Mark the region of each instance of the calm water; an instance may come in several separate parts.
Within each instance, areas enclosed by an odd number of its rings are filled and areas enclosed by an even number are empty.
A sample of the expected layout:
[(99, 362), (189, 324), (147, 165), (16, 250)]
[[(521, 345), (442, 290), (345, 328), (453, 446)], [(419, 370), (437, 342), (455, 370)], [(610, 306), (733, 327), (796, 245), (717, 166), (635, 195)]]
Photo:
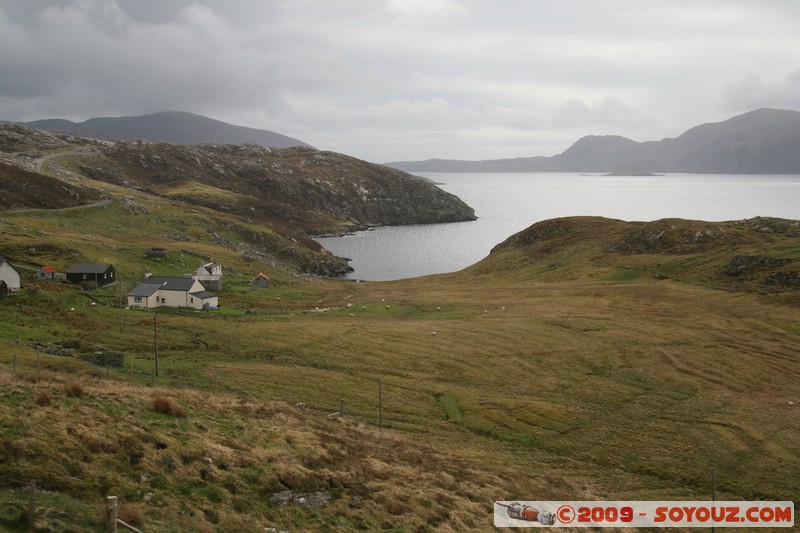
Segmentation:
[(649, 177), (617, 177), (563, 173), (418, 173), (433, 180), (443, 189), (454, 194), (474, 208), (479, 220), (472, 222), (380, 228), (343, 237), (317, 239), (321, 244), (336, 255), (349, 258), (355, 271), (347, 277), (368, 280), (389, 280), (456, 271), (482, 260), (496, 244), (538, 221), (565, 216), (594, 215), (631, 221), (648, 221), (663, 218), (679, 218), (715, 221), (736, 220), (758, 216), (800, 219), (800, 176), (750, 175), (705, 175), (673, 174)]

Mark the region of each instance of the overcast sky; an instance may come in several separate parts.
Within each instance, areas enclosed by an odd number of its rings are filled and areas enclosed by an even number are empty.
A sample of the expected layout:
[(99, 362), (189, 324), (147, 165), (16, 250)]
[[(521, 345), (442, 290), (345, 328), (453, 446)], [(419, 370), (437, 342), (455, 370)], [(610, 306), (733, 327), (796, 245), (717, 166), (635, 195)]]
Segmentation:
[(557, 154), (586, 134), (618, 134), (640, 141), (673, 137), (700, 123), (718, 121), (760, 107), (800, 110), (800, 0), (126, 0), (0, 0), (0, 119), (20, 121), (57, 117), (80, 121), (97, 116), (137, 115), (166, 110), (188, 111), (236, 124), (277, 131), (323, 149), (338, 151), (375, 162), (424, 159), (435, 157), (471, 160)]

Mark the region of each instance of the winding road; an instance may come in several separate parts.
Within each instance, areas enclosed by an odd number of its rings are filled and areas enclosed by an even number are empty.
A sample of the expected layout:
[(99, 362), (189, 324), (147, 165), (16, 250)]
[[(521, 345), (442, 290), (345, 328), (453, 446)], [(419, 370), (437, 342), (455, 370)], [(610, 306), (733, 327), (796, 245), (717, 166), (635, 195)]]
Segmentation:
[(63, 152), (46, 155), (38, 158), (33, 161), (34, 165), (34, 172), (42, 175), (42, 168), (44, 163), (49, 160), (54, 158), (72, 156), (80, 156), (95, 155), (99, 152), (93, 149), (89, 150)]
[[(34, 173), (43, 174), (42, 171), (43, 164), (47, 161), (54, 158), (72, 156), (80, 156), (97, 155), (97, 150), (90, 150), (62, 152), (47, 155), (34, 159)], [(38, 208), (14, 209), (13, 212), (17, 213), (41, 211), (55, 211), (53, 210), (65, 211), (83, 209), (97, 207), (107, 207), (114, 201), (111, 199), (106, 199), (93, 203), (84, 205), (60, 208)]]

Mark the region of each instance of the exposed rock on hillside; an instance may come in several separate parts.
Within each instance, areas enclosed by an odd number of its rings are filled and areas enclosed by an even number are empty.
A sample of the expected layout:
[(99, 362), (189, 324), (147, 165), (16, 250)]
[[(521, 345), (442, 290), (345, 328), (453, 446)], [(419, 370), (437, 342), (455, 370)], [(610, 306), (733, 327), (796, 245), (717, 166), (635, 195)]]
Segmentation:
[(700, 252), (730, 239), (731, 235), (721, 227), (713, 228), (706, 227), (700, 228), (691, 226), (687, 227), (684, 221), (676, 219), (664, 219), (647, 223), (629, 232), (621, 239), (608, 248), (609, 252), (625, 254), (655, 254), (659, 253), (672, 254), (684, 254)]
[[(210, 238), (214, 243), (251, 257), (283, 260), (299, 266), (304, 271), (323, 275), (340, 274), (350, 270), (347, 261), (327, 253), (310, 235), (347, 231), (370, 226), (451, 222), (475, 219), (474, 211), (456, 197), (436, 187), (432, 182), (386, 167), (339, 154), (319, 151), (306, 147), (272, 149), (256, 145), (183, 145), (136, 141), (109, 142), (57, 134), (11, 125), (2, 125), (0, 129), (0, 163), (8, 163), (0, 171), (24, 197), (7, 195), (0, 207), (62, 207), (55, 202), (56, 197), (73, 197), (71, 205), (87, 204), (97, 200), (99, 194), (86, 188), (104, 182), (118, 187), (104, 187), (131, 213), (150, 214), (150, 209), (134, 197), (148, 195), (159, 202), (168, 201), (180, 210), (200, 206), (240, 221), (234, 232), (237, 240)], [(29, 173), (22, 179), (18, 178), (26, 171), (38, 170), (46, 159), (48, 177)], [(180, 241), (182, 232), (166, 228), (166, 234)], [(53, 202), (40, 203), (54, 190)], [(269, 229), (264, 235), (255, 227)]]
[(252, 145), (235, 146), (227, 145), (182, 146), (139, 142), (121, 142), (105, 151), (105, 157), (85, 161), (80, 170), (96, 179), (128, 185), (160, 195), (169, 196), (258, 220), (277, 220), (313, 233), (336, 230), (349, 225), (386, 225), (449, 222), (475, 219), (473, 210), (456, 198), (428, 182), (399, 171), (339, 154), (303, 148), (274, 150)]

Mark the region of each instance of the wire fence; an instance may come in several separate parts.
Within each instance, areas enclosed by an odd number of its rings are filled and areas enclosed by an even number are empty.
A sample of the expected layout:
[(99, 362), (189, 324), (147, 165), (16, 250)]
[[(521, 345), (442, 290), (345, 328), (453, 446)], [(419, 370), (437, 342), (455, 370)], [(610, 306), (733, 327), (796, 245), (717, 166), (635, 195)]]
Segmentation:
[(48, 490), (34, 479), (26, 481), (2, 475), (0, 479), (0, 531), (7, 527), (13, 530), (50, 531), (74, 530), (78, 527), (80, 531), (100, 531), (102, 527), (107, 530), (108, 524), (102, 515), (102, 507), (98, 501), (93, 504), (73, 499), (69, 496), (58, 491)]
[[(123, 530), (144, 533), (137, 528), (146, 517), (137, 515), (130, 524), (124, 520), (133, 513), (141, 515), (142, 508), (135, 501), (127, 506), (110, 495), (105, 502), (93, 502), (59, 491), (49, 478), (27, 479), (3, 475), (3, 465), (0, 465), (0, 530), (6, 525), (16, 530), (63, 530), (65, 526), (78, 531), (114, 531)], [(154, 386), (178, 389), (213, 389), (217, 392), (229, 393), (234, 391), (222, 391), (217, 385), (199, 384), (190, 375), (182, 376), (171, 375), (161, 380), (155, 376), (154, 368), (148, 371), (141, 369), (152, 365), (153, 361), (143, 358), (138, 361), (129, 356), (124, 366), (115, 368), (93, 366), (70, 356), (58, 356), (39, 351), (33, 352), (30, 348), (20, 344), (18, 349), (0, 350), (0, 392), (6, 386), (8, 394), (15, 388), (25, 387), (33, 393), (31, 398), (38, 406), (50, 405), (52, 393), (70, 395), (69, 388), (72, 383), (80, 384), (87, 375), (102, 381), (127, 382), (134, 386)], [(329, 419), (346, 417), (345, 399), (339, 399), (336, 404), (309, 406), (299, 401), (295, 406)], [(380, 410), (380, 427), (383, 427), (382, 388), (379, 381), (375, 401)], [(26, 468), (12, 469), (6, 472), (25, 472)], [(71, 528), (78, 521), (82, 529)], [(118, 517), (118, 510), (127, 511)], [(11, 460), (6, 466), (12, 466), (15, 459)]]

